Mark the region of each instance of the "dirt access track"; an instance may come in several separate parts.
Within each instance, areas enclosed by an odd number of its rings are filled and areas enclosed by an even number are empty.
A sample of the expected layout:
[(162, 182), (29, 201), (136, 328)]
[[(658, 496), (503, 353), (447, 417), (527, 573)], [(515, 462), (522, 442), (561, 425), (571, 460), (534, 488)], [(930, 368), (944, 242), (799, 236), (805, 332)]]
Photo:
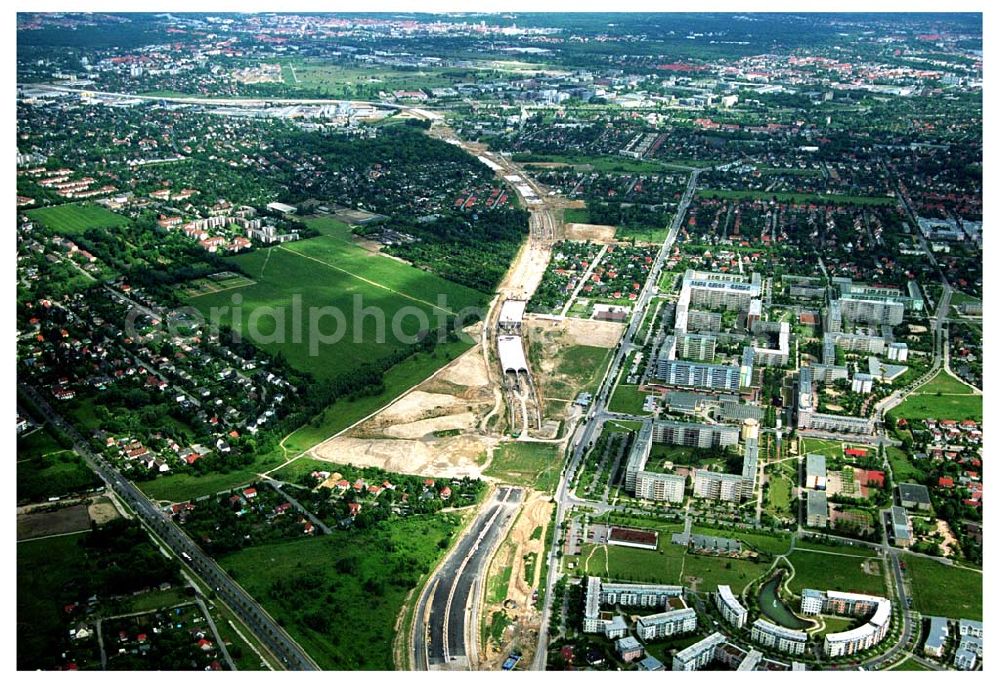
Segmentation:
[[(513, 628), (504, 633), (504, 645), (498, 647), (491, 642), (483, 646), (480, 655), (482, 669), (498, 669), (511, 650), (521, 650), (527, 664), (532, 659), (541, 615), (533, 604), (533, 592), (543, 584), (542, 573), (545, 540), (551, 536), (549, 525), (553, 507), (551, 496), (531, 490), (519, 515), (506, 539), (498, 550), (489, 568), (486, 589), (491, 587), (490, 581), (505, 574), (505, 570), (511, 569), (505, 597), (501, 602), (492, 602), (488, 593), (484, 594), (484, 600), (481, 618), (488, 623), (494, 612), (503, 611), (513, 620)], [(530, 584), (525, 578), (526, 556), (533, 560), (533, 572)], [(532, 538), (536, 530), (540, 530), (540, 534)]]
[(582, 241), (588, 241), (605, 244), (614, 242), (616, 227), (609, 225), (603, 225), (572, 223), (565, 224), (565, 237), (567, 240)]
[(309, 454), (316, 459), (359, 466), (373, 466), (400, 473), (457, 478), (480, 477), (492, 453), (496, 439), (480, 435), (476, 431), (479, 421), (493, 406), (494, 401), (481, 351), (478, 345), (464, 353), (431, 378), (398, 399), (376, 415), (345, 434), (331, 438), (312, 449)]

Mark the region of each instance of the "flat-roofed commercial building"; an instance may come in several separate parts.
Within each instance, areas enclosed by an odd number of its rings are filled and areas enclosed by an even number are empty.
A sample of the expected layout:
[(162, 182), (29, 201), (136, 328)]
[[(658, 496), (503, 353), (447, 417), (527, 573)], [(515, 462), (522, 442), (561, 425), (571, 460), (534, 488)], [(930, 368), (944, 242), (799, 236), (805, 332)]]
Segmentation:
[(748, 615), (748, 611), (739, 601), (732, 592), (730, 585), (718, 585), (716, 594), (714, 596), (715, 605), (726, 620), (728, 622), (739, 629), (744, 627), (747, 621)]
[(813, 489), (826, 490), (827, 473), (825, 456), (820, 454), (806, 454), (806, 472), (805, 487)]
[(684, 608), (641, 617), (636, 622), (636, 634), (643, 640), (651, 640), (694, 631), (697, 626), (697, 614), (692, 608)]
[(913, 536), (911, 523), (905, 509), (899, 506), (894, 506), (890, 508), (890, 514), (893, 540), (896, 546), (907, 547), (911, 545)]
[(726, 643), (726, 637), (719, 632), (715, 632), (709, 636), (687, 647), (675, 654), (672, 664), (672, 671), (695, 671), (711, 663), (715, 658), (716, 650)]
[(813, 490), (807, 491), (807, 526), (819, 528), (823, 528), (827, 525), (828, 515), (828, 510), (827, 499), (825, 491)]
[(776, 625), (759, 617), (753, 624), (751, 634), (752, 640), (763, 646), (773, 648), (786, 653), (797, 655), (804, 654), (808, 637), (805, 632), (799, 631)]

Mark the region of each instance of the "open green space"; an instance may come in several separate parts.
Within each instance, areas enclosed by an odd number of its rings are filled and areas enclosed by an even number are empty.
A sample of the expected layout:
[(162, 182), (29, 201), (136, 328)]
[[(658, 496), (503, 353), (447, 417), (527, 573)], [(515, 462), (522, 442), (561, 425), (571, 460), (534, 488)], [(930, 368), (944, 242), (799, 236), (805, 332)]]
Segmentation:
[(61, 652), (61, 640), (63, 632), (63, 607), (58, 589), (69, 586), (77, 574), (84, 556), (80, 544), (85, 534), (76, 534), (20, 543), (16, 547), (17, 585), (17, 656), (18, 670), (51, 667), (53, 657)]
[(931, 418), (938, 419), (951, 419), (955, 420), (972, 419), (982, 422), (982, 396), (969, 394), (955, 395), (943, 395), (915, 393), (911, 395), (900, 405), (892, 410), (892, 414), (898, 418), (904, 418), (910, 420), (918, 420)]
[(891, 206), (896, 204), (897, 200), (891, 197), (836, 195), (826, 195), (814, 193), (802, 193), (728, 190), (707, 189), (698, 191), (698, 196), (708, 198), (743, 200), (760, 200), (769, 201), (773, 199), (783, 203), (803, 204), (807, 203), (824, 204), (859, 205), (878, 205)]
[(594, 346), (575, 345), (561, 350), (555, 373), (565, 379), (554, 379), (545, 386), (547, 395), (573, 400), (580, 391), (594, 392), (603, 376), (611, 359), (612, 349)]
[[(874, 559), (827, 554), (796, 549), (787, 559), (795, 568), (795, 575), (788, 583), (788, 587), (796, 594), (801, 593), (802, 589), (811, 588), (823, 590), (832, 589), (840, 591), (884, 595), (885, 591), (881, 562)], [(866, 562), (878, 569), (876, 574), (868, 574), (861, 568)]]
[(71, 236), (84, 233), (93, 228), (115, 228), (127, 225), (130, 221), (125, 217), (110, 211), (98, 205), (70, 203), (26, 211), (26, 214), (33, 220), (42, 224), (47, 228), (58, 233)]
[(450, 543), (461, 521), (457, 515), (445, 514), (383, 521), (370, 529), (335, 530), (333, 534), (247, 548), (219, 559), (220, 563), (302, 646), (325, 669), (390, 670), (394, 668), (392, 647), (397, 617), (409, 592), (434, 565)]
[(730, 585), (735, 593), (739, 594), (753, 581), (766, 572), (770, 568), (770, 563), (757, 562), (749, 560), (693, 554), (684, 555), (682, 575), (678, 583), (694, 588), (701, 592), (715, 591), (718, 585)]
[(917, 389), (917, 393), (922, 394), (936, 394), (934, 393), (967, 395), (973, 393), (972, 388), (967, 384), (942, 369), (937, 374), (924, 384)]
[(577, 154), (540, 154), (518, 153), (513, 156), (513, 160), (529, 164), (533, 163), (552, 164), (565, 164), (571, 166), (583, 166), (598, 172), (637, 173), (653, 173), (665, 171), (665, 166), (661, 162), (649, 160), (635, 160), (613, 155), (601, 156), (592, 156)]
[(831, 553), (839, 555), (844, 555), (862, 557), (877, 557), (877, 551), (866, 545), (859, 543), (857, 545), (845, 544), (837, 544), (823, 543), (810, 540), (797, 540), (795, 546), (797, 550), (802, 550)]
[(818, 637), (833, 633), (837, 633), (848, 630), (858, 623), (857, 618), (836, 616), (824, 616), (822, 619), (825, 627), (820, 631), (816, 632), (815, 636)]
[(300, 452), (310, 448), (385, 406), (405, 391), (427, 379), (433, 373), (472, 347), (473, 343), (461, 340), (440, 343), (432, 353), (416, 353), (390, 368), (383, 376), (384, 390), (380, 393), (352, 399), (344, 398), (338, 400), (321, 414), (289, 435), (284, 445), (291, 452)]
[(788, 551), (791, 539), (789, 535), (778, 533), (772, 534), (735, 530), (720, 529), (701, 526), (692, 526), (692, 533), (697, 534), (740, 540), (749, 546), (760, 552), (774, 554), (783, 554)]
[(983, 575), (979, 571), (941, 563), (936, 560), (907, 554), (904, 559), (906, 566), (906, 573), (911, 581), (912, 593), (914, 597), (913, 608), (925, 616), (943, 616), (956, 619), (982, 620)]
[(494, 449), (493, 459), (484, 473), (502, 480), (506, 483), (528, 487), (547, 492), (554, 492), (562, 470), (563, 456), (558, 445), (548, 443), (522, 442), (503, 442)]
[(908, 658), (897, 664), (890, 669), (890, 671), (932, 671), (931, 669), (918, 662), (911, 657)]
[(253, 462), (246, 467), (226, 472), (212, 472), (202, 475), (190, 473), (178, 473), (162, 475), (151, 481), (138, 482), (137, 486), (151, 499), (173, 502), (180, 502), (223, 491), (248, 483), (258, 478), (258, 474), (281, 464), (282, 460), (280, 452), (273, 452), (268, 454), (256, 456)]
[(801, 438), (800, 455), (815, 454), (820, 454), (832, 458), (842, 458), (844, 455), (844, 450), (845, 444), (839, 441), (810, 438)]
[[(386, 256), (366, 250), (334, 234), (341, 223), (331, 219), (313, 219), (307, 223), (330, 234), (232, 257), (233, 264), (257, 281), (253, 285), (189, 298), (189, 302), (211, 321), (214, 311), (222, 324), (238, 328), (250, 340), (272, 354), (281, 355), (294, 367), (325, 381), (408, 348), (418, 331), (439, 328), (446, 316), (483, 304), (483, 294)], [(233, 307), (235, 293), (242, 298), (239, 309)]]
[(925, 472), (912, 461), (903, 450), (895, 446), (886, 446), (886, 454), (890, 463), (894, 480), (898, 482), (907, 481), (911, 481), (922, 482), (926, 476)]
[(609, 411), (635, 415), (648, 415), (650, 413), (643, 410), (643, 405), (647, 394), (639, 390), (639, 386), (635, 385), (619, 384), (614, 391), (609, 406)]
[(915, 419), (952, 419), (956, 420), (971, 419), (982, 421), (982, 395), (975, 395), (972, 388), (942, 369), (925, 384), (921, 386), (902, 403), (891, 412), (896, 418)]

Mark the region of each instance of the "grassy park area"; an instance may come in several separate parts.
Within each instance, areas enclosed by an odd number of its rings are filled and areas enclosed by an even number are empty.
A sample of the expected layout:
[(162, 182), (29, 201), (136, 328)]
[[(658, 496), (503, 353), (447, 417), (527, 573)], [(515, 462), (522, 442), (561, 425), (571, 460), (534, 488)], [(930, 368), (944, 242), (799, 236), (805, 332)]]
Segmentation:
[(914, 597), (914, 609), (925, 615), (935, 615), (958, 619), (982, 620), (982, 607), (983, 575), (979, 571), (940, 563), (935, 560), (908, 554), (905, 558), (906, 572), (910, 579)]
[(918, 420), (928, 418), (961, 420), (966, 419), (982, 420), (982, 395), (975, 394), (972, 388), (946, 372), (942, 369), (937, 375), (920, 387), (900, 405), (891, 411), (893, 416), (910, 420)]
[(560, 477), (563, 463), (561, 451), (557, 445), (548, 443), (516, 442), (506, 442), (498, 445), (494, 452), (493, 458), (485, 472), (486, 475), (498, 478), (509, 484), (524, 486), (553, 493)]
[(407, 596), (448, 547), (460, 524), (459, 516), (445, 514), (384, 521), (370, 529), (337, 530), (328, 535), (248, 548), (221, 558), (220, 563), (283, 626), (324, 669), (392, 670), (394, 666), (392, 646), (397, 618)]
[[(842, 553), (830, 554), (797, 548), (787, 559), (794, 566), (795, 572), (788, 584), (793, 593), (800, 593), (804, 588), (835, 589), (841, 591), (885, 595), (885, 586), (880, 561), (866, 556), (851, 557)], [(865, 565), (874, 573), (866, 572)]]

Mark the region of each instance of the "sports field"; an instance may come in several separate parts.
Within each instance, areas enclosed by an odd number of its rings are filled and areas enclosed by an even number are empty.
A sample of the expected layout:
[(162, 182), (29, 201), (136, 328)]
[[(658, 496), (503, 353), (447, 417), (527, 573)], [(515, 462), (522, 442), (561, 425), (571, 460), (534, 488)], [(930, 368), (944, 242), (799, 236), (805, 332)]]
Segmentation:
[(25, 212), (31, 219), (40, 223), (53, 231), (70, 236), (83, 233), (94, 228), (113, 228), (128, 225), (129, 219), (97, 205), (87, 204), (65, 204), (32, 210)]
[[(318, 237), (275, 246), (230, 258), (252, 281), (243, 286), (227, 283), (225, 288), (208, 293), (204, 283), (192, 284), (199, 294), (188, 296), (188, 301), (211, 320), (214, 316), (223, 324), (241, 328), (244, 336), (269, 352), (284, 355), (290, 364), (321, 379), (331, 379), (364, 363), (376, 361), (407, 347), (413, 340), (406, 341), (424, 327), (436, 328), (446, 317), (485, 303), (485, 295), (418, 269), (403, 262), (360, 247), (345, 232), (343, 223), (328, 217), (306, 221), (324, 234)], [(240, 315), (234, 320), (234, 309)]]

